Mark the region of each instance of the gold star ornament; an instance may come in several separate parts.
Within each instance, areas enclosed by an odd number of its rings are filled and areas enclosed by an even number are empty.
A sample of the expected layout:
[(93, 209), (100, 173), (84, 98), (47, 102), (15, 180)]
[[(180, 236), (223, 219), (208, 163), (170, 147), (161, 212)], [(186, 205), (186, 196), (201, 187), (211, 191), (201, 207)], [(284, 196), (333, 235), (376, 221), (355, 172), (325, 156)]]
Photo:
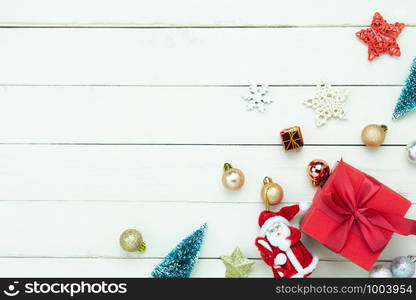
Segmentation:
[(254, 263), (254, 261), (252, 261), (244, 257), (240, 249), (237, 247), (230, 256), (221, 256), (221, 259), (224, 264), (226, 268), (225, 278), (246, 278), (248, 277), (247, 273), (251, 268)]

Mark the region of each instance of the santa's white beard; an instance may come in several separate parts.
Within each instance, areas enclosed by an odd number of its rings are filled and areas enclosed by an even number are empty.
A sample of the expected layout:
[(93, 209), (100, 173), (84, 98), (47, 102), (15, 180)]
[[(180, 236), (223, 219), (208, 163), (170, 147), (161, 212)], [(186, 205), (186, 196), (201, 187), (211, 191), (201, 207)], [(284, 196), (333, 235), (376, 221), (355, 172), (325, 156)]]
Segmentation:
[(290, 231), (288, 226), (282, 224), (280, 230), (276, 232), (272, 233), (268, 232), (266, 234), (266, 238), (271, 245), (277, 247), (282, 248), (286, 248), (287, 240), (287, 239), (290, 235)]

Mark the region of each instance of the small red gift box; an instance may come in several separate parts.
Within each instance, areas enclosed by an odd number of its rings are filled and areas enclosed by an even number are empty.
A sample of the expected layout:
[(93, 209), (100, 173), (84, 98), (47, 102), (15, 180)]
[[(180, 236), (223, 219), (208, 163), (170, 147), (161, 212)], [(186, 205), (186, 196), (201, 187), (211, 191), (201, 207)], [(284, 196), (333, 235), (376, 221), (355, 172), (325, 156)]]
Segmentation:
[(296, 151), (300, 149), (304, 146), (304, 143), (301, 131), (299, 126), (293, 126), (293, 127), (282, 130), (280, 133), (281, 138), (283, 146), (285, 151), (296, 150)]
[(383, 250), (390, 240), (394, 232), (404, 235), (416, 234), (416, 221), (404, 218), (404, 216), (411, 205), (409, 201), (373, 178), (347, 164), (341, 160), (322, 188), (317, 190), (311, 207), (301, 222), (301, 230), (327, 247), (367, 270), (370, 270)]

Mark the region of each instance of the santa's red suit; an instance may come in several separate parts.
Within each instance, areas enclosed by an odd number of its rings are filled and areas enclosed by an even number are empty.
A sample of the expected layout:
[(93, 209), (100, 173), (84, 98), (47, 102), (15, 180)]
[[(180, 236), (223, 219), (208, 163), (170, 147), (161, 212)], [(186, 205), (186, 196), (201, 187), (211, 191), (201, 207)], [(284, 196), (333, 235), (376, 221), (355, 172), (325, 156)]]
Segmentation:
[(318, 262), (318, 258), (309, 252), (300, 240), (301, 234), (299, 229), (292, 227), (289, 221), (301, 210), (305, 210), (310, 206), (299, 204), (283, 207), (279, 212), (263, 211), (259, 217), (259, 225), (261, 228), (260, 237), (256, 238), (255, 243), (258, 248), (265, 263), (271, 267), (275, 278), (295, 278), (308, 277), (315, 269)]

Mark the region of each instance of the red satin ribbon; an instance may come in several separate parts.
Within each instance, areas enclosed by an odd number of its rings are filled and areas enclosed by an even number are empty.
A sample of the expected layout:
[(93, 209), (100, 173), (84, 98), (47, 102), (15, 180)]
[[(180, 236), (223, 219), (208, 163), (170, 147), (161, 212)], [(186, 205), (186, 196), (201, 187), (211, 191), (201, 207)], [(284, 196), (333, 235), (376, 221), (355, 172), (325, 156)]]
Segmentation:
[(351, 232), (360, 235), (366, 242), (368, 246), (374, 253), (382, 250), (388, 242), (390, 235), (386, 235), (385, 231), (398, 233), (404, 235), (416, 234), (416, 221), (405, 218), (401, 216), (387, 213), (371, 208), (366, 207), (367, 202), (375, 196), (381, 187), (379, 182), (372, 178), (366, 176), (358, 191), (354, 191), (351, 181), (343, 166), (340, 164), (337, 168), (338, 176), (337, 180), (332, 181), (333, 191), (321, 194), (321, 201), (317, 202), (318, 208), (328, 215), (336, 220), (339, 224), (332, 234), (329, 240), (325, 243), (328, 247), (336, 252), (340, 252), (344, 247)]

